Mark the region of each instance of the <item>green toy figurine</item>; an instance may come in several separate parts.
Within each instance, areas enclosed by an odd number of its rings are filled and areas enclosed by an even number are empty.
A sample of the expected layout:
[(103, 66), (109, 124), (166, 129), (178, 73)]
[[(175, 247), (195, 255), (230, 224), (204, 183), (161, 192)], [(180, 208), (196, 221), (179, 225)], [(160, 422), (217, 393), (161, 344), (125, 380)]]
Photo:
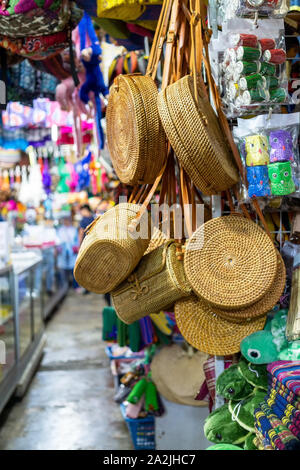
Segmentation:
[(279, 360), (300, 360), (300, 340), (291, 342), (287, 341), (285, 334), (288, 311), (286, 310), (279, 310), (273, 318), (269, 318), (265, 326), (264, 330), (256, 332), (243, 339), (240, 346), (241, 348), (241, 352), (245, 359), (254, 364), (265, 364)]
[(292, 175), (291, 162), (279, 162), (275, 163), (268, 164), (268, 170), (271, 187), (271, 191), (272, 195), (276, 195), (281, 196), (292, 194), (295, 190), (295, 186)]
[[(206, 438), (210, 441), (216, 444), (231, 445), (238, 446), (244, 450), (258, 450), (254, 443), (255, 434), (254, 421), (254, 411), (263, 400), (266, 394), (268, 386), (267, 379), (267, 371), (265, 365), (253, 365), (242, 358), (239, 363), (231, 366), (222, 373), (221, 373), (216, 382), (216, 393), (229, 401), (209, 415), (205, 422), (204, 431)], [(224, 446), (224, 450), (231, 450), (225, 448)]]

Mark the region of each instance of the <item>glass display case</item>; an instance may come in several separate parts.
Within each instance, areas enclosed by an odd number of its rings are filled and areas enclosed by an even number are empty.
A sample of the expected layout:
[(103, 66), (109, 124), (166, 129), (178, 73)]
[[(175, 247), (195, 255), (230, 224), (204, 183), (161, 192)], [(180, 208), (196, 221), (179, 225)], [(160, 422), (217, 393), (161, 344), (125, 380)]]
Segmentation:
[(28, 270), (18, 275), (16, 280), (17, 282), (18, 308), (19, 338), (19, 353), (21, 357), (24, 354), (30, 345), (32, 340), (33, 334), (32, 302), (32, 273)]
[(51, 313), (62, 300), (68, 291), (68, 284), (64, 276), (60, 272), (57, 265), (57, 246), (44, 247), (41, 251), (43, 260), (42, 265), (42, 273), (41, 277), (42, 281), (42, 304), (43, 318), (47, 319)]
[(42, 355), (46, 339), (44, 331), (44, 320), (56, 307), (62, 301), (68, 290), (68, 286), (57, 268), (56, 247), (52, 246), (42, 249), (22, 249), (11, 253), (10, 258), (11, 264), (0, 271), (0, 414), (10, 397), (14, 394), (19, 397), (23, 396), (40, 359)]
[(13, 368), (16, 363), (16, 329), (14, 311), (13, 282), (13, 276), (11, 267), (10, 267), (0, 270), (0, 385), (4, 380), (5, 378)]

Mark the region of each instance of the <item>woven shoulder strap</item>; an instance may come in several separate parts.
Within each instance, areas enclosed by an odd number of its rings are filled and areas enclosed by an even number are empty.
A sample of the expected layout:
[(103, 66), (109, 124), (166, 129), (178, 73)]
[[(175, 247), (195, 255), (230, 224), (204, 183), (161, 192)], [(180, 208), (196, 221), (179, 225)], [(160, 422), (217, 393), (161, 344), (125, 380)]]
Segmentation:
[[(195, 0), (195, 11), (191, 14), (183, 3), (182, 8), (187, 19), (189, 20), (191, 28), (192, 54), (192, 66), (195, 95), (196, 100), (198, 99), (197, 82), (197, 76), (200, 82), (204, 91), (205, 87), (202, 77), (202, 64), (204, 64), (209, 86), (214, 102), (215, 107), (219, 118), (220, 125), (226, 137), (233, 154), (236, 164), (240, 172), (240, 176), (243, 180), (244, 184), (247, 185), (247, 183), (244, 179), (244, 170), (242, 161), (237, 147), (234, 141), (229, 125), (228, 121), (222, 109), (221, 100), (218, 89), (212, 75), (209, 58), (208, 44), (209, 40), (209, 33), (205, 21), (205, 6), (203, 1)], [(268, 225), (264, 217), (257, 200), (253, 199), (253, 206), (267, 234), (272, 238)], [(245, 216), (251, 218), (245, 206), (241, 207)], [(204, 49), (205, 55), (203, 53)]]

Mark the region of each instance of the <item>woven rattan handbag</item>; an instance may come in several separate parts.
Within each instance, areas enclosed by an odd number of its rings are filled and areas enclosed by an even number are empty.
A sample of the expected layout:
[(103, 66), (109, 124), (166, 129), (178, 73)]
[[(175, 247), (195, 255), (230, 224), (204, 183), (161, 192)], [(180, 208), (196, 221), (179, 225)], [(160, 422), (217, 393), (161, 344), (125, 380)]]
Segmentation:
[(224, 309), (237, 309), (244, 308), (260, 300), (271, 288), (274, 282), (278, 264), (277, 251), (272, 241), (264, 231), (254, 222), (236, 214), (210, 220), (197, 229), (190, 239), (186, 247), (184, 264), (186, 275), (195, 293), (210, 303)]
[(116, 77), (110, 91), (109, 99), (106, 116), (108, 146), (113, 166), (119, 178), (123, 183), (132, 185), (145, 183), (152, 184), (163, 166), (166, 159), (166, 141), (164, 132), (159, 119), (157, 107), (157, 87), (151, 77), (129, 74)]
[[(90, 291), (97, 293), (106, 293), (112, 290), (128, 277), (138, 264), (148, 246), (150, 239), (147, 237), (142, 237), (134, 238), (128, 229), (131, 221), (136, 218), (137, 213), (140, 209), (140, 205), (122, 203), (109, 210), (102, 216), (94, 221), (88, 229), (79, 251), (74, 270), (74, 274), (75, 278), (80, 285)], [(144, 217), (148, 217), (148, 233), (150, 238), (150, 222), (149, 214), (145, 213)]]
[(185, 76), (158, 94), (158, 108), (161, 120), (167, 136), (181, 164), (196, 186), (206, 195), (211, 195), (229, 188), (238, 181), (238, 173), (225, 140), (222, 134), (215, 114), (207, 98), (199, 85), (198, 90), (199, 99), (197, 104), (194, 91), (192, 76)]
[[(153, 42), (145, 77), (138, 74), (118, 75), (111, 86), (106, 115), (107, 129), (107, 140), (113, 166), (119, 178), (123, 183), (131, 185), (148, 184), (153, 184), (164, 166), (167, 156), (167, 148), (166, 137), (160, 121), (157, 106), (158, 91), (154, 80), (156, 76), (157, 69), (162, 50), (160, 40), (166, 36), (170, 15), (173, 20), (170, 25), (171, 29), (178, 10), (178, 1), (175, 0), (173, 7), (171, 0), (164, 1)], [(170, 62), (168, 59), (164, 68), (168, 76), (170, 68)]]
[(184, 273), (183, 263), (178, 256), (177, 249), (181, 246), (171, 241), (169, 241), (164, 244), (150, 253), (144, 256), (137, 268), (128, 279), (112, 292), (112, 300), (118, 316), (124, 322), (129, 324), (151, 313), (157, 313), (173, 305), (175, 301), (183, 297), (190, 295), (191, 290)]

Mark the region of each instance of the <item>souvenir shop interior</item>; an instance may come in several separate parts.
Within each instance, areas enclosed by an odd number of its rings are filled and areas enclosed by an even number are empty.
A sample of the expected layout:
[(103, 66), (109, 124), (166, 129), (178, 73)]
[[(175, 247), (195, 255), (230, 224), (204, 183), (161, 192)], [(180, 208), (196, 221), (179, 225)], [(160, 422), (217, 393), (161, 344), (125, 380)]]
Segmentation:
[(235, 451), (300, 450), (300, 160), (299, 141), (300, 119), (300, 0), (2, 0), (0, 10), (0, 450), (208, 450)]

